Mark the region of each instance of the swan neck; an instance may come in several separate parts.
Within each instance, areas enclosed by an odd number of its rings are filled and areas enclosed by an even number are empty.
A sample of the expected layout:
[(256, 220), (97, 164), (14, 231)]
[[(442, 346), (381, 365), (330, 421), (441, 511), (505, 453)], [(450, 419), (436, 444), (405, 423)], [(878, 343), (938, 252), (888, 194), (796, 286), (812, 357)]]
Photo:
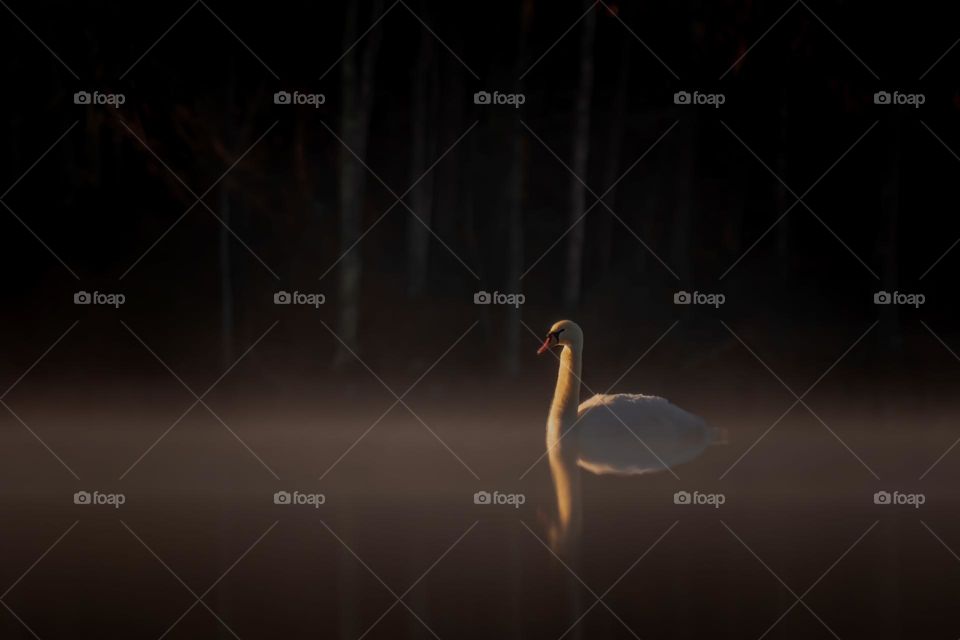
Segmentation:
[(580, 381), (581, 371), (581, 349), (564, 346), (561, 353), (558, 377), (548, 423), (548, 429), (551, 437), (558, 437), (565, 427), (569, 427), (576, 421), (579, 404)]

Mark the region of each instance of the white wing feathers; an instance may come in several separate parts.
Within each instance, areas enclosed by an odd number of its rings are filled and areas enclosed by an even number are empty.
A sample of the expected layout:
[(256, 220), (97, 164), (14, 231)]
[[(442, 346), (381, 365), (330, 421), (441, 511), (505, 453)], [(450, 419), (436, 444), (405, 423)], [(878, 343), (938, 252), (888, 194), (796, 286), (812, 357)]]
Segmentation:
[(571, 436), (577, 439), (579, 455), (577, 462), (582, 468), (597, 474), (631, 475), (657, 472), (693, 459), (712, 443), (716, 432), (707, 426), (702, 419), (672, 404), (664, 398), (637, 394), (622, 394), (608, 395), (598, 394), (583, 402), (579, 408), (579, 420)]

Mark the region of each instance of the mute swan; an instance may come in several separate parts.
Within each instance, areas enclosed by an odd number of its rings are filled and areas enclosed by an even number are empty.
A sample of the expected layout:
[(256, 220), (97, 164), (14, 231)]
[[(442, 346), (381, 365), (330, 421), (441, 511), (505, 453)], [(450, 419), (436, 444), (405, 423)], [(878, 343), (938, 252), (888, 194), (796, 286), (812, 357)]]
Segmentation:
[(580, 479), (577, 466), (596, 474), (636, 475), (661, 471), (697, 458), (710, 444), (721, 444), (721, 432), (707, 426), (702, 419), (679, 408), (663, 398), (637, 394), (598, 394), (579, 404), (583, 335), (581, 328), (572, 321), (562, 320), (552, 326), (537, 353), (541, 354), (555, 347), (562, 347), (558, 377), (547, 424), (548, 459), (557, 496), (558, 519), (549, 529), (550, 544), (557, 553), (572, 554), (582, 527)]

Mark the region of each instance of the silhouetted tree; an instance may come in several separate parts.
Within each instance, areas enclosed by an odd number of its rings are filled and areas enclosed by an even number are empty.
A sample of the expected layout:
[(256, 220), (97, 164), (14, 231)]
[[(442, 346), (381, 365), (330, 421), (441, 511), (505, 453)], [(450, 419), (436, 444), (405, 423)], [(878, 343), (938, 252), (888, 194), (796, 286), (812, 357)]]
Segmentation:
[[(585, 202), (586, 188), (580, 181), (586, 179), (589, 149), (590, 117), (594, 70), (594, 56), (593, 51), (596, 21), (596, 10), (590, 10), (582, 22), (579, 64), (579, 78), (574, 115), (573, 143), (571, 169), (578, 177), (571, 177), (570, 206), (570, 223), (572, 224), (580, 218), (586, 207)], [(585, 220), (580, 220), (568, 236), (567, 251), (566, 276), (564, 283), (564, 302), (567, 308), (574, 308), (579, 304), (581, 292), (585, 230)], [(591, 2), (586, 2), (585, 6), (590, 6)]]
[[(382, 39), (382, 24), (367, 35), (362, 55), (358, 52), (359, 46), (353, 46), (357, 36), (359, 1), (355, 0), (347, 5), (343, 42), (347, 52), (341, 63), (341, 137), (348, 148), (341, 147), (339, 151), (340, 189), (340, 245), (345, 254), (339, 265), (338, 331), (341, 338), (351, 349), (358, 349), (360, 286), (362, 271), (362, 256), (355, 244), (361, 233), (363, 206), (363, 190), (366, 183), (366, 170), (352, 154), (362, 157), (366, 155), (370, 116), (373, 98), (375, 65)], [(352, 357), (344, 347), (338, 345), (335, 362), (341, 364), (350, 361)], [(382, 2), (378, 0), (374, 4), (372, 14), (374, 19), (382, 12)]]

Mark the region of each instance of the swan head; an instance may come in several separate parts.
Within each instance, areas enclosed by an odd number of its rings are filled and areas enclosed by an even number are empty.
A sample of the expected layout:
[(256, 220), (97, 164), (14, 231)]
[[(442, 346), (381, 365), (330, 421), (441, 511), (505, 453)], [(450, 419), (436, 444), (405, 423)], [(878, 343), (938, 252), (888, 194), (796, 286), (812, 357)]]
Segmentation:
[(583, 336), (581, 328), (574, 322), (569, 320), (561, 320), (552, 325), (547, 333), (545, 341), (538, 350), (537, 355), (541, 354), (554, 347), (563, 346), (574, 348), (579, 348), (582, 344)]

